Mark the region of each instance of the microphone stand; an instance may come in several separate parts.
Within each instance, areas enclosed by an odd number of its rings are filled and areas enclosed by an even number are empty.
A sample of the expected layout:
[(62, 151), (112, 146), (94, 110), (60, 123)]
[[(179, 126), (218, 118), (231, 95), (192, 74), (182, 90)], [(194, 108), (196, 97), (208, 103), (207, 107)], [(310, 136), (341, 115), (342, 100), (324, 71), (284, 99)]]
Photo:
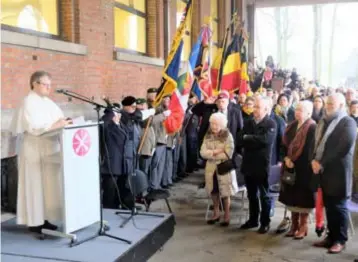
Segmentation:
[[(134, 217), (138, 215), (150, 217), (164, 217), (164, 215), (156, 214), (152, 214), (145, 212), (138, 212), (138, 210), (135, 205), (137, 194), (143, 192), (134, 192), (133, 188), (130, 182), (129, 183), (130, 190), (132, 194), (133, 208), (129, 211), (119, 211), (115, 212), (116, 215), (125, 214), (129, 214), (130, 216), (125, 219), (124, 220), (120, 225), (119, 227), (122, 228), (131, 220), (135, 218)], [(131, 177), (129, 176), (135, 176), (135, 173), (138, 166), (138, 159), (146, 138), (149, 130), (149, 127), (154, 117), (150, 117), (146, 125), (144, 133), (141, 139), (139, 147), (136, 154), (134, 155), (133, 168), (133, 173), (128, 175), (128, 181), (130, 181)]]
[[(124, 242), (128, 244), (131, 244), (132, 242), (126, 239), (121, 238), (105, 233), (111, 228), (103, 223), (103, 218), (102, 197), (102, 191), (101, 176), (100, 178), (99, 184), (100, 196), (100, 227), (98, 231), (95, 235), (91, 236), (80, 241), (76, 241), (76, 242), (70, 244), (70, 247), (78, 246), (79, 245), (100, 236), (104, 236)], [(100, 111), (103, 107), (104, 110), (106, 107), (102, 105), (97, 103), (90, 99), (86, 97), (71, 91), (65, 90), (61, 90), (57, 92), (60, 93), (72, 98), (74, 98), (92, 105), (95, 106), (94, 110), (96, 111), (97, 119), (98, 134), (100, 134)], [(100, 161), (101, 157), (100, 155), (98, 160), (99, 164), (99, 168), (100, 166)], [(118, 112), (120, 111), (112, 110)]]

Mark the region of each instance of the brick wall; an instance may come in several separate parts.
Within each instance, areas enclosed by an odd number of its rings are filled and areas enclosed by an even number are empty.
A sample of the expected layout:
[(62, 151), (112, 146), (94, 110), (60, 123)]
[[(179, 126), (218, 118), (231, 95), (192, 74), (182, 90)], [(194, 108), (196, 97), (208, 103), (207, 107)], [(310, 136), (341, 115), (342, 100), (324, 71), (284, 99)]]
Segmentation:
[[(63, 14), (61, 20), (68, 23), (62, 32), (65, 39), (75, 42), (77, 36), (79, 43), (87, 46), (89, 53), (85, 56), (81, 56), (50, 51), (4, 44), (1, 45), (2, 57), (1, 71), (2, 75), (2, 85), (1, 108), (5, 109), (17, 107), (29, 90), (29, 76), (36, 70), (42, 69), (50, 72), (53, 76), (53, 88), (67, 88), (80, 93), (97, 97), (107, 95), (118, 101), (122, 96), (131, 94), (137, 96), (144, 96), (146, 88), (159, 85), (161, 77), (162, 68), (157, 66), (116, 61), (113, 54), (114, 50), (113, 7), (113, 0), (74, 0), (76, 1), (65, 0), (61, 7), (66, 9), (69, 14)], [(148, 32), (148, 43), (164, 42), (163, 35), (158, 34), (161, 27), (156, 26), (156, 20), (150, 22), (150, 27), (156, 29)], [(151, 56), (163, 57), (163, 52), (158, 52), (155, 46), (152, 52), (148, 52)], [(58, 102), (66, 102), (61, 96), (53, 95), (54, 100)], [(158, 11), (163, 9), (160, 0), (159, 5), (153, 10)], [(77, 11), (79, 17), (76, 25), (74, 15)], [(74, 28), (68, 25), (74, 23)], [(157, 11), (156, 15), (161, 14)]]
[[(53, 89), (60, 88), (69, 89), (84, 95), (93, 97), (99, 102), (102, 96), (108, 96), (114, 101), (118, 101), (125, 95), (144, 96), (148, 87), (158, 87), (161, 80), (162, 66), (149, 65), (147, 64), (118, 61), (114, 59), (114, 19), (113, 14), (114, 0), (61, 0), (61, 19), (62, 25), (61, 38), (65, 41), (81, 44), (87, 47), (87, 54), (83, 56), (9, 44), (1, 44), (2, 57), (1, 70), (1, 83), (2, 87), (1, 106), (2, 111), (1, 130), (7, 130), (14, 109), (18, 106), (29, 91), (29, 77), (35, 70), (45, 70), (53, 74)], [(147, 38), (148, 56), (164, 59), (164, 12), (168, 13), (168, 25), (169, 49), (176, 30), (176, 0), (151, 0), (147, 0), (148, 13)], [(198, 32), (205, 16), (210, 15), (210, 0), (196, 0), (193, 29)], [(80, 114), (75, 105), (88, 109), (89, 108), (77, 101), (68, 102), (64, 96), (52, 94), (52, 98), (61, 105), (69, 116)], [(197, 34), (192, 34), (192, 42), (196, 40)], [(168, 4), (168, 10), (164, 10), (164, 1)], [(230, 0), (219, 0), (225, 2), (225, 5), (229, 4)], [(222, 10), (220, 14), (227, 15)], [(219, 9), (223, 9), (222, 3)]]
[[(117, 61), (113, 58), (114, 46), (113, 8), (115, 0), (62, 0), (61, 8), (62, 36), (65, 40), (82, 44), (88, 47), (88, 54), (84, 56), (69, 54), (5, 44), (1, 44), (2, 58), (1, 72), (2, 76), (2, 88), (1, 105), (2, 109), (16, 108), (29, 90), (29, 76), (36, 70), (42, 69), (50, 72), (53, 76), (53, 88), (67, 88), (77, 92), (96, 97), (106, 95), (115, 100), (119, 100), (123, 96), (131, 94), (137, 96), (144, 96), (146, 88), (160, 85), (162, 67), (143, 64)], [(147, 0), (148, 10), (148, 54), (153, 57), (164, 58), (164, 1), (168, 1), (170, 30), (168, 35), (170, 44), (176, 30), (176, 0)], [(197, 0), (194, 9), (192, 42), (196, 41), (197, 36), (204, 17), (210, 14), (210, 0)], [(219, 16), (231, 15), (224, 11), (231, 1), (219, 1)], [(220, 23), (220, 38), (223, 38), (225, 23)], [(53, 95), (54, 100), (60, 102), (67, 102), (61, 96)], [(227, 19), (219, 19), (223, 22)]]

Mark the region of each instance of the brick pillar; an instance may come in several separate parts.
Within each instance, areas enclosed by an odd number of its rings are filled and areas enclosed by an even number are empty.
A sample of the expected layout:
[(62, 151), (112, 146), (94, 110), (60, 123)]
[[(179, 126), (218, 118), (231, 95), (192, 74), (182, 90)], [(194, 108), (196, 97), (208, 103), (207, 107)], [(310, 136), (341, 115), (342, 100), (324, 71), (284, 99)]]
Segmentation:
[(255, 55), (254, 52), (254, 48), (255, 44), (254, 39), (255, 41), (255, 5), (253, 4), (247, 6), (247, 19), (248, 17), (247, 25), (249, 37), (248, 50), (248, 56), (249, 60), (253, 59)]
[(74, 24), (73, 22), (74, 30), (74, 38), (73, 42), (78, 43), (80, 43), (80, 15), (79, 0), (73, 0), (73, 14)]
[(164, 14), (164, 0), (157, 0), (156, 3), (157, 4), (156, 8), (157, 18), (156, 23), (157, 37), (156, 35), (157, 41), (157, 50), (156, 57), (161, 58), (163, 59), (164, 57)]
[(72, 0), (64, 0), (60, 1), (60, 35), (63, 40), (71, 42), (75, 42), (75, 30), (74, 16), (75, 18), (74, 9), (74, 1)]
[(219, 25), (218, 23), (219, 32), (218, 37), (219, 41), (219, 45), (222, 45), (222, 41), (224, 38), (226, 31), (226, 29), (230, 22), (231, 18), (231, 5), (229, 1), (218, 1), (218, 11)]
[[(200, 31), (201, 25), (201, 20), (202, 22), (201, 15), (201, 1), (203, 0), (194, 0), (193, 3), (191, 27), (191, 41), (192, 45), (191, 45), (192, 47), (194, 42), (196, 41)], [(205, 2), (209, 2), (208, 0)]]
[(157, 57), (157, 9), (156, 0), (147, 0), (147, 6), (146, 4), (147, 12), (147, 54), (151, 57)]

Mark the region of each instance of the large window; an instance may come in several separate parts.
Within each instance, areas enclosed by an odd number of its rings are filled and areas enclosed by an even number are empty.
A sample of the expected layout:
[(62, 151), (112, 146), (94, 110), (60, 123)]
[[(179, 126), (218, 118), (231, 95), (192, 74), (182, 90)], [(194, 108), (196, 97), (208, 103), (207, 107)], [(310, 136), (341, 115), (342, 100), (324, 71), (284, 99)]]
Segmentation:
[(115, 47), (144, 54), (147, 52), (146, 20), (146, 0), (116, 0), (114, 11), (114, 19), (115, 41)]
[(53, 35), (59, 35), (59, 15), (58, 0), (1, 0), (1, 24), (10, 29), (13, 29), (19, 31), (24, 31), (29, 30), (48, 34)]
[(219, 29), (218, 22), (219, 24), (218, 15), (218, 0), (211, 0), (211, 5), (210, 3), (211, 9), (211, 21), (212, 37), (212, 48), (211, 53), (212, 61), (214, 60), (217, 53), (217, 51), (219, 44)]
[[(181, 60), (184, 61), (188, 60), (190, 55), (191, 49), (191, 32), (188, 30), (191, 28), (187, 28), (185, 35), (183, 39), (184, 40), (184, 44), (182, 53)], [(177, 20), (176, 18), (177, 23), (177, 27), (179, 27), (180, 24), (183, 16), (183, 12), (187, 4), (187, 1), (185, 0), (177, 0)], [(187, 25), (191, 25), (191, 20), (190, 18)]]

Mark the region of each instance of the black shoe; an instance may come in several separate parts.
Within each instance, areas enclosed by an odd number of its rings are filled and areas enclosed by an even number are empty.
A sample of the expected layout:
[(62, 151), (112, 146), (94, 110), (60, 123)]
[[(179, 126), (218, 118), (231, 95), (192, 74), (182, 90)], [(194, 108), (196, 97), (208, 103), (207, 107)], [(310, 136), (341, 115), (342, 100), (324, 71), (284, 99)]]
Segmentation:
[(220, 223), (220, 226), (223, 227), (228, 227), (230, 224), (230, 222), (226, 222), (224, 221)]
[(245, 230), (254, 228), (258, 227), (258, 223), (253, 222), (249, 221), (248, 220), (245, 224), (241, 225), (240, 229), (241, 229)]
[(220, 221), (220, 217), (216, 218), (218, 219), (213, 219), (207, 220), (207, 224), (212, 225), (213, 225)]
[(42, 227), (45, 229), (52, 230), (57, 230), (58, 228), (57, 226), (50, 223), (46, 220), (45, 221), (45, 222)]
[(42, 231), (43, 226), (37, 226), (35, 227), (30, 227), (28, 228), (30, 232), (40, 234), (42, 234), (41, 229)]
[(258, 231), (259, 234), (266, 234), (270, 229), (270, 225), (266, 225), (266, 226), (261, 225)]

